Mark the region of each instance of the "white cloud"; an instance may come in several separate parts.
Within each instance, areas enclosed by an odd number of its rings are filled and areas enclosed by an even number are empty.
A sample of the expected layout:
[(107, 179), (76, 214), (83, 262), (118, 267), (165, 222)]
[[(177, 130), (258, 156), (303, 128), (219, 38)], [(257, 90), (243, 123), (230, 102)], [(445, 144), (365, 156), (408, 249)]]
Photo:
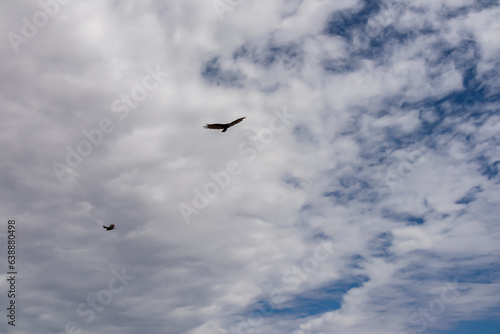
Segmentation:
[[(138, 329), (152, 333), (233, 333), (262, 300), (269, 300), (276, 289), (282, 289), (284, 301), (269, 318), (256, 319), (255, 332), (278, 333), (344, 332), (349, 333), (391, 333), (416, 328), (407, 318), (441, 294), (443, 280), (459, 277), (461, 295), (428, 328), (449, 328), (461, 320), (478, 319), (498, 307), (495, 262), (499, 243), (496, 163), (499, 159), (497, 115), (495, 63), (498, 7), (480, 8), (471, 1), (429, 1), (382, 3), (380, 12), (362, 12), (365, 2), (351, 0), (331, 2), (320, 1), (234, 2), (221, 21), (211, 1), (91, 1), (62, 4), (58, 13), (16, 52), (6, 37), (0, 48), (2, 54), (0, 99), (3, 107), (0, 137), (3, 155), (0, 211), (3, 217), (15, 217), (19, 227), (19, 332), (62, 332), (71, 321), (83, 332), (136, 333)], [(242, 169), (186, 224), (178, 208), (181, 203), (193, 206), (196, 190), (202, 191), (235, 160)], [(77, 166), (65, 173), (60, 184), (51, 163), (67, 164), (68, 147), (78, 150), (88, 131), (99, 129), (103, 118), (115, 125)], [(109, 265), (124, 269), (135, 277), (108, 305), (98, 304), (91, 322), (77, 308), (106, 290), (113, 275)], [(0, 4), (0, 31), (21, 33), (24, 15), (28, 18), (41, 9), (37, 3), (18, 2)], [(324, 308), (309, 315), (307, 297), (321, 298), (340, 285), (350, 286), (337, 294), (340, 309)], [(311, 264), (319, 240), (331, 241), (333, 252), (310, 273), (291, 271)], [(170, 74), (143, 98), (136, 99), (150, 68)], [(201, 128), (205, 123), (228, 122), (244, 115), (248, 118), (225, 133)], [(351, 37), (362, 33), (369, 20), (368, 39), (358, 46)], [(473, 91), (474, 100), (464, 102), (457, 95), (466, 88)], [(484, 282), (477, 282), (466, 275), (469, 270), (481, 272)], [(483, 97), (467, 79), (487, 88)], [(344, 36), (327, 34), (330, 26), (344, 31)], [(284, 121), (275, 115), (285, 110), (292, 116)], [(116, 224), (115, 231), (104, 231), (101, 225)], [(0, 231), (0, 244), (7, 242), (5, 229)], [(422, 149), (423, 159), (415, 159), (416, 150)], [(0, 290), (5, 291), (7, 282), (2, 278)], [(353, 24), (343, 27), (339, 17)], [(117, 113), (115, 101), (125, 108)]]

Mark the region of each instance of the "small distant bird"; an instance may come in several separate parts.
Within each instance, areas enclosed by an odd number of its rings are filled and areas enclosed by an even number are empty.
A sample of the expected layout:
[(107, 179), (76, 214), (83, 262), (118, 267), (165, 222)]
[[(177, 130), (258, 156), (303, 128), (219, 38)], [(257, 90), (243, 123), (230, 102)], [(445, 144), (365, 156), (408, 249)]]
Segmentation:
[(108, 227), (104, 226), (102, 227), (109, 231), (110, 230), (111, 230), (115, 229), (115, 225), (114, 224), (110, 224)]
[(204, 128), (209, 129), (223, 129), (222, 132), (226, 132), (228, 128), (229, 128), (239, 123), (245, 119), (247, 117), (242, 117), (230, 123), (224, 124), (206, 124), (204, 127)]

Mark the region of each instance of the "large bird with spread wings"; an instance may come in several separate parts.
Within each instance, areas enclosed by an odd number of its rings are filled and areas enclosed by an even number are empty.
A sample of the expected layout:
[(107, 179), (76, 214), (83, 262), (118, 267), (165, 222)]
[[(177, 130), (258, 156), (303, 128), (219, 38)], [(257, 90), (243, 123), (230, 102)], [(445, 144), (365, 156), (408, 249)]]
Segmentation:
[(115, 225), (114, 224), (110, 224), (108, 227), (104, 226), (102, 227), (105, 228), (107, 231), (115, 229)]
[(224, 124), (217, 124), (219, 123), (211, 124), (206, 124), (204, 127), (204, 128), (209, 129), (223, 129), (222, 132), (226, 132), (228, 128), (229, 128), (239, 123), (245, 119), (247, 117), (242, 117), (230, 123)]

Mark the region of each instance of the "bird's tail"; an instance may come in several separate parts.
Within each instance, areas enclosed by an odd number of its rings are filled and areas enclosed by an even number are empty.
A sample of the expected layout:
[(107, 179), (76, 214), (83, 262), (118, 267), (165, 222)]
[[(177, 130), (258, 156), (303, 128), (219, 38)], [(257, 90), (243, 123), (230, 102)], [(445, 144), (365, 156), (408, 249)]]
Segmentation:
[(107, 229), (109, 227), (103, 226), (103, 228)]

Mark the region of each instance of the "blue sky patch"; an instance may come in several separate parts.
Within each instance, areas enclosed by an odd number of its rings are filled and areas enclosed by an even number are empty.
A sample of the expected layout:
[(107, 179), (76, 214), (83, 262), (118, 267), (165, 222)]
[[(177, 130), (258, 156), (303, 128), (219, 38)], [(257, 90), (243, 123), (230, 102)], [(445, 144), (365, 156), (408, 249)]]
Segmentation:
[(497, 317), (497, 319), (488, 319), (472, 321), (461, 321), (455, 325), (454, 323), (454, 328), (446, 330), (429, 330), (429, 333), (436, 334), (496, 334), (500, 333), (500, 321)]
[[(254, 308), (245, 314), (250, 316), (259, 317), (262, 313), (272, 317), (277, 316), (281, 317), (302, 318), (312, 316), (339, 309), (341, 305), (343, 295), (351, 289), (359, 287), (369, 279), (363, 276), (358, 276), (334, 282), (317, 289), (307, 291), (295, 296), (290, 300), (282, 304), (274, 305), (268, 300), (259, 301), (254, 304)], [(267, 312), (262, 312), (262, 310), (267, 310)]]
[(205, 63), (202, 71), (201, 76), (212, 84), (226, 86), (243, 88), (243, 82), (244, 76), (234, 71), (222, 69), (219, 61), (219, 57), (215, 57)]

